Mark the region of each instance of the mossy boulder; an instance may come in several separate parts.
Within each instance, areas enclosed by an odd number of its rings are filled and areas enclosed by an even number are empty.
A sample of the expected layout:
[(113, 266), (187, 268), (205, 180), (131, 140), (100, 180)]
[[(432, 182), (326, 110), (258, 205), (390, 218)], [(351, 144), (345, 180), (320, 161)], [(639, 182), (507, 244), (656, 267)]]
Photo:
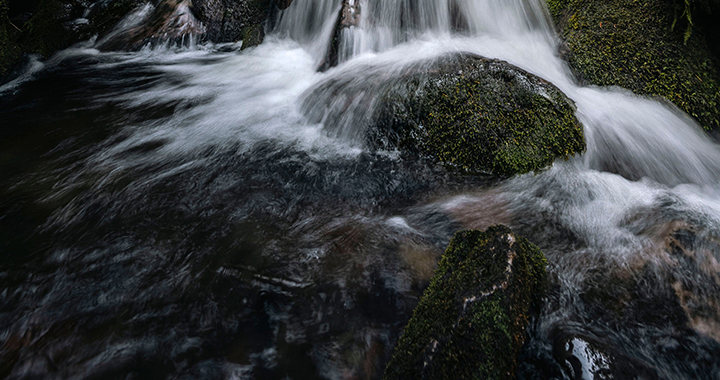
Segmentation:
[(393, 88), (385, 97), (379, 119), (380, 130), (389, 130), (398, 145), (405, 149), (436, 158), (442, 162), (465, 170), (507, 176), (539, 170), (551, 164), (557, 157), (565, 157), (585, 151), (583, 128), (574, 115), (574, 104), (558, 89), (550, 83), (506, 62), (468, 54), (457, 54), (442, 58), (423, 70), (405, 76), (403, 85)]
[(569, 51), (567, 58), (571, 66), (581, 79), (592, 84), (604, 86), (620, 86), (642, 95), (654, 95), (664, 97), (692, 116), (707, 130), (720, 131), (720, 74), (718, 70), (718, 62), (711, 52), (701, 30), (688, 34), (686, 27), (682, 25), (684, 16), (680, 17), (682, 10), (673, 0), (548, 0), (549, 8), (557, 28)]
[(517, 366), (517, 357), (526, 339), (526, 329), (535, 306), (539, 305), (544, 291), (546, 258), (537, 247), (504, 226), (492, 226), (485, 232), (475, 230), (458, 232), (451, 241), (428, 288), (423, 295), (400, 339), (385, 373), (385, 380), (404, 379), (514, 379)]

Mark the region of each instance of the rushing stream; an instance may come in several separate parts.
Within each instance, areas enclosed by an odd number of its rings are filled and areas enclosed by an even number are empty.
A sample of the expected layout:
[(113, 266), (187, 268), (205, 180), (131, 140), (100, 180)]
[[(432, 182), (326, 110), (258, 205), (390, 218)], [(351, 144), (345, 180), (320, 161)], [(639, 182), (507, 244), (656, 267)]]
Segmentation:
[[(540, 246), (548, 257), (551, 284), (542, 314), (530, 327), (531, 338), (522, 353), (519, 377), (525, 379), (720, 379), (720, 150), (691, 119), (664, 101), (638, 97), (620, 88), (579, 87), (557, 52), (557, 42), (542, 0), (358, 0), (358, 24), (342, 32), (338, 67), (320, 72), (341, 4), (332, 0), (295, 0), (269, 27), (264, 44), (240, 52), (238, 44), (149, 47), (136, 53), (98, 52), (92, 40), (34, 65), (26, 75), (0, 89), (0, 378), (97, 378), (378, 379), (453, 232), (504, 223)], [(448, 172), (444, 167), (392, 150), (369, 150), (361, 137), (368, 110), (360, 101), (339, 115), (328, 112), (316, 122), (328, 100), (352, 103), (352, 97), (315, 90), (335, 81), (362, 100), (372, 96), (372, 83), (388, 80), (411, 64), (457, 50), (505, 60), (555, 84), (575, 102), (589, 147), (584, 155), (558, 162), (545, 171), (505, 180)]]

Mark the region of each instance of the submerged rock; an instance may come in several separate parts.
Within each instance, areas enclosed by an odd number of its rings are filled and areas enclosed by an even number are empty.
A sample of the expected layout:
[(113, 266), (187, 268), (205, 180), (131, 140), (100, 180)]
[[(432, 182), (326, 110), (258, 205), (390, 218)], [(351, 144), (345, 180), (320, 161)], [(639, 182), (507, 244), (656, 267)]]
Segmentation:
[(385, 372), (385, 379), (515, 379), (516, 358), (526, 338), (525, 330), (533, 308), (541, 299), (544, 287), (546, 259), (537, 247), (513, 233), (506, 226), (492, 226), (485, 232), (472, 230), (457, 233), (451, 241), (428, 288), (422, 298), (395, 349), (395, 353)]
[[(567, 47), (564, 56), (581, 79), (596, 85), (609, 86), (620, 86), (642, 95), (655, 95), (664, 97), (696, 119), (707, 130), (720, 131), (720, 75), (717, 58), (713, 56), (707, 43), (713, 43), (712, 38), (705, 41), (702, 31), (697, 30), (684, 42), (682, 19), (672, 1), (658, 0), (641, 1), (625, 0), (595, 1), (573, 0), (548, 0), (549, 7), (558, 30)], [(717, 28), (717, 15), (711, 23)]]

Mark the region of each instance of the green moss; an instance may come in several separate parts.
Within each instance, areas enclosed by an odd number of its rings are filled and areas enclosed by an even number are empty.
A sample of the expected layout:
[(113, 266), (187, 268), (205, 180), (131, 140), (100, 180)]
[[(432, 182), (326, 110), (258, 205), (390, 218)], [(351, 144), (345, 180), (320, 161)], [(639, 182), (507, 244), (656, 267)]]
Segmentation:
[(585, 150), (585, 145), (582, 127), (575, 117), (572, 102), (551, 84), (505, 62), (465, 54), (445, 61), (408, 81), (403, 90), (391, 92), (386, 103), (390, 106), (381, 113), (389, 115), (382, 118), (384, 126), (392, 129), (397, 135), (401, 146), (436, 158), (445, 163), (471, 171), (485, 172), (506, 176), (537, 170), (549, 166), (557, 157), (565, 157)]
[[(428, 288), (422, 298), (396, 347), (394, 355), (386, 370), (385, 379), (514, 379), (517, 355), (525, 340), (525, 329), (528, 323), (533, 305), (538, 305), (544, 287), (546, 259), (539, 249), (526, 240), (515, 235), (506, 226), (494, 226), (485, 231), (465, 231), (457, 233), (451, 241)], [(511, 271), (507, 271), (509, 258), (512, 258)]]
[(720, 130), (720, 76), (717, 65), (701, 34), (693, 33), (685, 44), (683, 28), (674, 28), (677, 12), (676, 3), (668, 0), (609, 0), (605, 1), (587, 0), (548, 0), (549, 8), (562, 38), (570, 50), (569, 63), (581, 78), (593, 84), (605, 86), (620, 86), (642, 95), (655, 95), (664, 97), (695, 118), (707, 130)]
[(251, 24), (241, 29), (240, 36), (241, 41), (242, 39), (242, 48), (243, 50), (247, 48), (259, 45), (263, 42), (264, 36), (264, 29), (262, 24)]

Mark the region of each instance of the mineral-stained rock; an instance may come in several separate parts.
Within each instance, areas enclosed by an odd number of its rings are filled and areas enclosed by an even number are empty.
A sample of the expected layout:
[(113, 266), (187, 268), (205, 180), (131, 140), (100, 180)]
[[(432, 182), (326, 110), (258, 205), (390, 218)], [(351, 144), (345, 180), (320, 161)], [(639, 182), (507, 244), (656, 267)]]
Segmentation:
[(526, 338), (525, 332), (534, 306), (539, 303), (543, 293), (546, 259), (537, 247), (513, 233), (506, 226), (492, 226), (485, 232), (472, 230), (457, 233), (451, 241), (428, 288), (423, 295), (395, 349), (395, 353), (385, 372), (385, 380), (404, 379), (515, 379), (517, 356)]

